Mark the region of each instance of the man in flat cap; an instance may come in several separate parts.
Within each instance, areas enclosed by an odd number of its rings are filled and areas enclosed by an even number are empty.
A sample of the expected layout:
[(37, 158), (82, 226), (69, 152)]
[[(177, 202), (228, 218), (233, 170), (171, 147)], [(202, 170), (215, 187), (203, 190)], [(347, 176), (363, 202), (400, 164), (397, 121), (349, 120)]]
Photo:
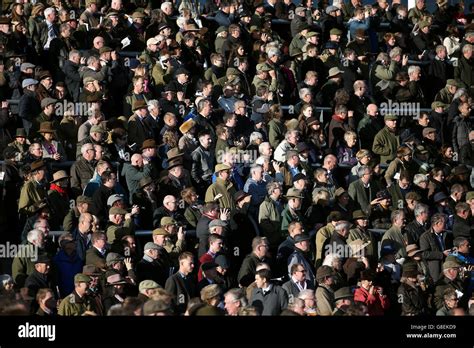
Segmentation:
[(235, 194), (236, 190), (234, 186), (230, 181), (230, 175), (231, 167), (227, 165), (223, 164), (217, 164), (214, 171), (216, 174), (216, 182), (209, 186), (206, 192), (205, 199), (206, 202), (219, 202), (221, 208), (226, 208), (231, 210), (235, 209), (235, 203), (233, 199), (233, 195)]
[(39, 131), (41, 123), (46, 122), (52, 122), (52, 128), (56, 130), (59, 129), (59, 120), (55, 117), (55, 111), (56, 113), (55, 107), (57, 100), (52, 98), (45, 98), (41, 100), (41, 104), (42, 112), (33, 120), (32, 125), (30, 132), (30, 138), (35, 139), (36, 137), (40, 137)]
[(87, 292), (92, 279), (88, 276), (84, 274), (80, 273), (74, 276), (74, 282), (75, 288), (73, 292), (62, 300), (59, 306), (58, 315), (63, 316), (82, 316), (86, 315), (91, 316), (96, 316), (96, 309), (93, 298), (88, 295)]

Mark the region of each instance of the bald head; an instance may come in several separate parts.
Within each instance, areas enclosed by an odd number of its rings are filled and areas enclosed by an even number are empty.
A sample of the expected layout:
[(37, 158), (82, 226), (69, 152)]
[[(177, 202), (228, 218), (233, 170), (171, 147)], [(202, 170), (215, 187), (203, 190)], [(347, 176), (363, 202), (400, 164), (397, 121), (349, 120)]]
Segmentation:
[(134, 154), (131, 158), (131, 162), (132, 166), (136, 166), (140, 167), (143, 166), (143, 158), (141, 154)]

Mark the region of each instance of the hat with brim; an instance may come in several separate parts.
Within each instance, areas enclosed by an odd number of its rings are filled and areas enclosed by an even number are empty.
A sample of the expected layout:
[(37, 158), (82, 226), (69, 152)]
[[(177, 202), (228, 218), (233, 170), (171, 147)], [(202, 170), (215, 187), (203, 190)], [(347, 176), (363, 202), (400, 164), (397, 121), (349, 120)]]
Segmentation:
[(327, 277), (332, 276), (335, 274), (333, 268), (329, 266), (324, 265), (320, 267), (319, 267), (316, 273), (316, 280), (319, 281)]
[(185, 165), (182, 158), (175, 158), (175, 159), (168, 161), (168, 168), (166, 169), (170, 170), (177, 167)]
[(52, 122), (42, 122), (40, 125), (39, 133), (55, 133), (55, 131), (52, 127)]
[(147, 186), (148, 186), (153, 183), (153, 179), (150, 177), (149, 176), (142, 178), (139, 182), (139, 187), (142, 189)]
[(156, 289), (161, 287), (159, 284), (152, 280), (144, 280), (139, 283), (139, 291), (141, 292), (145, 290), (152, 289)]
[(431, 106), (431, 107), (434, 111), (435, 109), (440, 107), (445, 108), (449, 105), (447, 104), (446, 104), (440, 101), (436, 101), (432, 103)]
[(26, 88), (32, 85), (37, 85), (39, 82), (37, 80), (29, 78), (22, 80), (22, 88)]
[(106, 46), (102, 47), (99, 50), (99, 54), (102, 54), (111, 52), (114, 50), (110, 47)]
[(324, 46), (324, 49), (337, 49), (339, 46), (340, 45), (336, 42), (332, 41), (328, 41)]
[(424, 128), (422, 132), (422, 136), (425, 137), (429, 135), (431, 133), (435, 133), (438, 131), (434, 128), (430, 127), (425, 127), (427, 128)]
[(141, 109), (147, 108), (147, 103), (143, 100), (135, 100), (133, 103), (132, 111), (135, 111)]
[(44, 263), (45, 264), (50, 264), (51, 262), (51, 261), (47, 255), (42, 254), (38, 256), (37, 255), (36, 261), (35, 259), (34, 264)]
[(287, 198), (304, 198), (300, 190), (293, 188), (289, 188), (286, 195)]
[(334, 300), (336, 301), (344, 299), (353, 299), (354, 297), (350, 287), (343, 287), (341, 288), (340, 288), (334, 292)]
[(82, 283), (87, 283), (91, 282), (92, 279), (87, 275), (81, 273), (74, 275), (74, 281), (75, 283), (79, 283), (84, 282)]
[(398, 120), (398, 116), (393, 114), (387, 114), (385, 115), (384, 116), (384, 121), (391, 120)]
[(37, 160), (33, 162), (32, 162), (30, 166), (30, 171), (33, 172), (40, 169), (45, 167), (46, 165), (44, 161), (42, 160)]
[(119, 194), (114, 194), (110, 196), (109, 196), (107, 200), (107, 206), (111, 207), (117, 202), (122, 200), (122, 201), (124, 200), (124, 196)]
[(167, 28), (171, 29), (171, 26), (169, 24), (165, 23), (160, 23), (158, 27), (158, 30), (159, 32)]
[(153, 139), (146, 139), (142, 144), (140, 151), (141, 150), (142, 152), (144, 149), (151, 148), (156, 148), (157, 146), (156, 141)]
[(214, 171), (215, 173), (219, 173), (221, 171), (227, 170), (231, 170), (231, 167), (225, 164), (217, 164)]
[(95, 126), (92, 126), (89, 132), (90, 134), (95, 133), (102, 133), (102, 134), (106, 132), (102, 127), (98, 125), (93, 125)]
[(466, 166), (462, 164), (461, 164), (452, 169), (451, 173), (454, 175), (466, 175), (471, 173), (471, 170)]
[(109, 210), (109, 215), (126, 215), (127, 213), (127, 211), (121, 208), (117, 207), (111, 207)]
[(352, 220), (354, 221), (360, 219), (368, 219), (368, 215), (361, 210), (357, 210), (353, 212), (352, 216)]
[(241, 190), (239, 190), (239, 191), (235, 193), (233, 197), (235, 202), (238, 202), (247, 197), (251, 196), (252, 195)]
[(50, 72), (48, 71), (44, 71), (40, 72), (38, 76), (38, 80), (40, 81), (46, 78), (52, 78), (52, 76)]
[(336, 76), (344, 73), (343, 71), (336, 67), (334, 67), (330, 69), (329, 70), (328, 78), (334, 77)]
[(337, 28), (332, 28), (334, 29), (331, 29), (329, 33), (331, 34), (329, 35), (342, 35), (343, 33), (343, 31)]
[(336, 190), (334, 194), (335, 197), (338, 198), (344, 194), (344, 193), (348, 193), (347, 192), (344, 188), (340, 187), (337, 189)]
[(58, 101), (56, 99), (50, 98), (44, 98), (43, 100), (42, 98), (41, 104), (41, 108), (43, 109), (52, 104), (54, 104)]
[(28, 69), (34, 69), (36, 66), (34, 64), (26, 62), (27, 63), (22, 63), (20, 66), (20, 70), (23, 71), (27, 70)]
[(111, 252), (107, 255), (106, 260), (106, 264), (109, 265), (109, 266), (119, 262), (124, 261), (125, 258), (121, 255), (117, 253), (113, 252)]
[(426, 28), (424, 27), (429, 27), (430, 25), (430, 23), (426, 21), (421, 21), (418, 23), (418, 27), (421, 29)]
[(213, 227), (226, 227), (227, 225), (227, 223), (219, 219), (215, 219), (211, 221), (208, 226), (209, 229)]
[(167, 236), (171, 234), (168, 232), (163, 228), (156, 228), (158, 229), (153, 230), (152, 234), (153, 236), (160, 235)]
[(446, 85), (458, 87), (458, 88), (462, 87), (462, 86), (459, 82), (454, 79), (448, 79), (446, 83)]
[(330, 13), (338, 11), (339, 9), (338, 7), (331, 5), (332, 6), (327, 6), (325, 10), (326, 14), (328, 14), (329, 16)]
[(433, 200), (435, 203), (439, 203), (440, 202), (448, 199), (448, 196), (443, 192), (439, 192), (434, 195)]
[(397, 253), (397, 251), (395, 247), (391, 244), (387, 244), (383, 246), (382, 247), (380, 251), (380, 255), (383, 257), (388, 255), (392, 255)]
[(145, 252), (147, 250), (160, 250), (160, 246), (152, 242), (147, 242), (144, 247)]
[(107, 286), (120, 285), (127, 284), (127, 283), (123, 277), (119, 274), (114, 274), (109, 276), (108, 275), (106, 284)]
[(53, 181), (52, 179), (51, 183), (54, 183), (58, 181), (71, 178), (71, 176), (67, 175), (66, 171), (62, 170), (59, 170), (53, 174)]
[(11, 19), (9, 17), (5, 17), (4, 16), (0, 17), (0, 24), (9, 24), (11, 23)]
[(453, 260), (448, 260), (444, 262), (442, 267), (443, 269), (443, 271), (449, 269), (458, 268), (462, 265), (461, 264)]
[(176, 158), (182, 158), (184, 155), (184, 153), (180, 152), (178, 147), (175, 147), (166, 152), (167, 155), (167, 158), (168, 160), (172, 160)]
[[(82, 273), (88, 276), (99, 276), (102, 274), (98, 268), (94, 265), (84, 265), (82, 271)], [(72, 242), (74, 242), (73, 240)]]
[(170, 304), (163, 300), (147, 300), (143, 306), (143, 315), (148, 316), (153, 314), (162, 313), (168, 313), (172, 309), (171, 308)]
[(190, 73), (187, 69), (183, 68), (178, 68), (176, 71), (175, 75), (177, 76), (180, 75), (188, 75), (189, 77)]
[(180, 132), (183, 134), (185, 134), (189, 132), (196, 124), (194, 120), (193, 119), (189, 119), (183, 123), (179, 128)]
[(93, 202), (92, 198), (87, 196), (81, 195), (76, 198), (76, 204), (81, 204), (86, 203), (90, 205), (94, 203)]
[(308, 241), (312, 238), (308, 235), (303, 233), (301, 234), (299, 234), (294, 237), (294, 243), (296, 244), (304, 241)]
[(423, 251), (419, 250), (417, 245), (415, 244), (411, 244), (406, 246), (406, 252), (408, 256), (409, 257), (413, 257), (417, 254), (422, 252)]

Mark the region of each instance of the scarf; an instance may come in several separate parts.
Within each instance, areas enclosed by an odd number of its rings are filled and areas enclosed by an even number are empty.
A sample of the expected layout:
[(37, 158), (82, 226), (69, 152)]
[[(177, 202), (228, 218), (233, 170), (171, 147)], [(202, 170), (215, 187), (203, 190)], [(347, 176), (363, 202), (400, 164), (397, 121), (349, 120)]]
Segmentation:
[(61, 194), (61, 195), (66, 197), (67, 195), (67, 189), (59, 186), (54, 183), (53, 182), (50, 186), (50, 189), (56, 191)]

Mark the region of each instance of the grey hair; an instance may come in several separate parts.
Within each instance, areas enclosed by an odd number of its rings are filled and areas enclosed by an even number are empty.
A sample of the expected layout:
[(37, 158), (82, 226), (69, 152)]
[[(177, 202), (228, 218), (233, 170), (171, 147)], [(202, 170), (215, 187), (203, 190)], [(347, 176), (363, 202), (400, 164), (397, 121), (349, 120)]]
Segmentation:
[(466, 46), (465, 44), (462, 50), (462, 53), (464, 53), (468, 51), (473, 51), (473, 48), (474, 46), (470, 44), (466, 44)]
[(360, 166), (357, 170), (357, 174), (359, 178), (363, 178), (362, 177), (364, 174), (366, 170), (370, 169), (370, 167), (366, 165), (364, 165)]
[(68, 55), (69, 59), (75, 58), (73, 57), (77, 56), (81, 56), (81, 53), (77, 50), (71, 50), (69, 53), (69, 57)]
[(225, 293), (225, 296), (232, 296), (235, 301), (239, 301), (240, 302), (240, 306), (243, 307), (247, 306), (248, 303), (246, 298), (245, 295), (245, 294), (241, 288), (232, 288)]
[(268, 145), (269, 146), (271, 146), (269, 142), (263, 142), (259, 145), (258, 150), (260, 154), (263, 152), (263, 148)]
[(409, 65), (408, 72), (409, 75), (415, 72), (420, 71), (421, 71), (421, 68), (420, 67), (415, 65), (411, 65), (410, 67)]
[(37, 229), (32, 229), (34, 230), (29, 231), (27, 235), (27, 241), (33, 244), (39, 239), (39, 235), (41, 234), (42, 236), (43, 232)]
[(298, 295), (298, 298), (304, 300), (308, 297), (310, 297), (310, 296), (314, 298), (315, 294), (314, 290), (308, 289), (304, 289), (306, 290), (302, 290)]
[(147, 101), (148, 111), (151, 111), (152, 108), (159, 108), (159, 104), (158, 100), (154, 99)]
[(262, 171), (263, 171), (263, 170), (262, 166), (258, 165), (259, 164), (255, 164), (251, 166), (250, 170), (251, 174), (255, 173), (257, 170)]
[(395, 58), (397, 56), (402, 54), (402, 51), (400, 47), (396, 47), (394, 48), (390, 51), (389, 55), (391, 59)]
[(301, 133), (297, 130), (290, 130), (286, 132), (285, 135), (285, 140), (288, 140), (291, 135), (295, 133), (297, 134)]
[(330, 253), (326, 255), (325, 256), (323, 263), (324, 266), (328, 266), (333, 267), (333, 265), (334, 261), (339, 260), (341, 257), (336, 253)]
[(299, 98), (302, 99), (306, 94), (310, 94), (311, 92), (309, 88), (301, 88), (299, 91)]
[(12, 276), (8, 274), (3, 274), (1, 275), (0, 276), (0, 289), (3, 289), (7, 284), (12, 283), (14, 282)]
[(453, 100), (459, 99), (461, 96), (466, 95), (467, 95), (467, 90), (464, 88), (458, 88), (455, 93), (453, 97)]
[(414, 213), (415, 217), (416, 217), (426, 212), (426, 214), (429, 210), (428, 206), (425, 204), (421, 203), (417, 203), (414, 208)]
[(415, 185), (419, 185), (422, 182), (427, 182), (428, 180), (428, 179), (427, 175), (423, 174), (415, 174), (414, 177), (413, 182)]
[(391, 221), (393, 224), (393, 220), (394, 221), (400, 217), (400, 215), (405, 214), (405, 212), (403, 210), (399, 209), (400, 210), (396, 210), (391, 213)]
[(51, 7), (49, 7), (45, 9), (43, 13), (44, 13), (44, 16), (45, 18), (56, 11), (55, 8)]
[(99, 58), (93, 55), (91, 56), (87, 59), (87, 65), (90, 65), (100, 60), (99, 59)]
[(81, 148), (81, 154), (84, 155), (88, 149), (88, 148), (93, 147), (93, 144), (91, 143), (86, 143), (82, 145)]
[(273, 47), (269, 49), (268, 48), (267, 55), (270, 58), (272, 58), (273, 56), (280, 55), (280, 50), (278, 48), (274, 47)]
[(345, 220), (337, 222), (337, 223), (335, 227), (335, 231), (339, 232), (343, 230), (344, 229), (349, 229), (351, 224), (347, 221), (343, 221)]
[(279, 182), (275, 181), (271, 181), (273, 182), (269, 182), (266, 186), (267, 192), (270, 196), (273, 192), (273, 191), (279, 188), (280, 188), (281, 190), (282, 186)]
[(251, 143), (255, 142), (258, 139), (263, 139), (263, 137), (261, 133), (259, 132), (252, 132), (250, 136), (249, 141)]

